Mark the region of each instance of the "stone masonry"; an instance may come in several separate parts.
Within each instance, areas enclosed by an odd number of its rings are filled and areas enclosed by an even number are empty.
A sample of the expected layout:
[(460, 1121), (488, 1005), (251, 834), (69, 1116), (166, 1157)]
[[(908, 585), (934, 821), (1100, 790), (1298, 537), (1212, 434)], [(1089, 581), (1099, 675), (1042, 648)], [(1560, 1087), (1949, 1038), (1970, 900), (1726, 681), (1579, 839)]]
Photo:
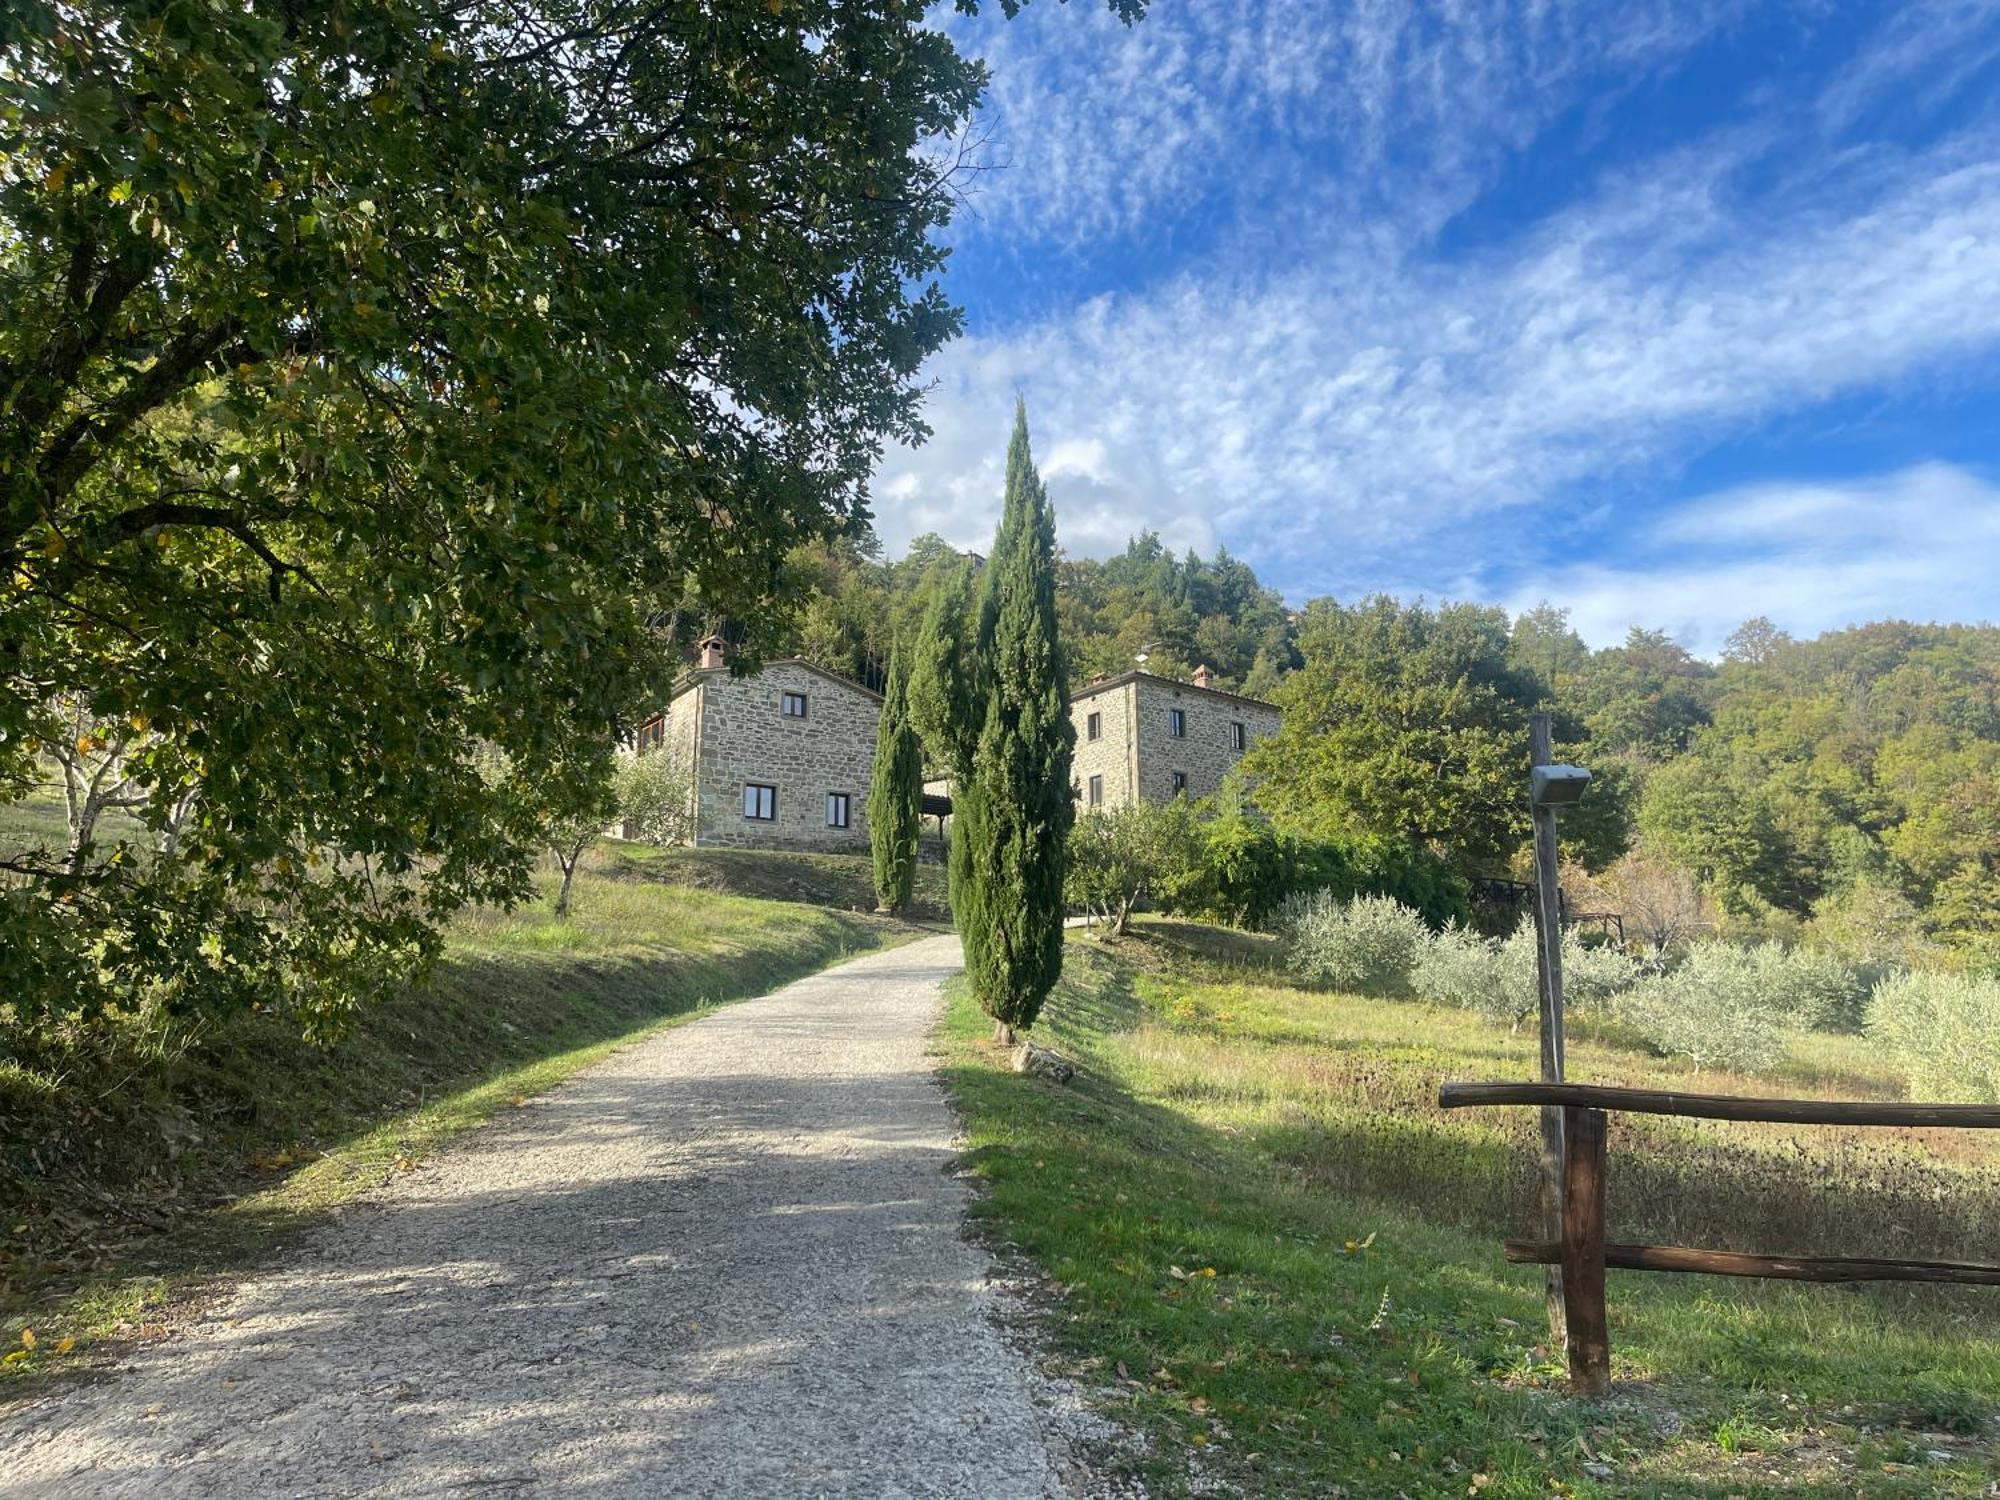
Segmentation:
[[(641, 728), (640, 744), (689, 768), (695, 846), (867, 853), (866, 809), (881, 700), (876, 694), (798, 658), (773, 661), (753, 676), (731, 677), (721, 665), (704, 665), (681, 679), (662, 718)], [(1087, 685), (1071, 696), (1071, 714), (1076, 733), (1072, 783), (1080, 804), (1088, 809), (1091, 777), (1101, 777), (1102, 807), (1109, 810), (1137, 799), (1164, 803), (1183, 789), (1192, 799), (1213, 795), (1249, 745), (1279, 729), (1282, 714), (1271, 704), (1206, 686), (1135, 671)], [(771, 819), (753, 818), (745, 813), (746, 786), (770, 787)], [(847, 827), (829, 824), (828, 794), (847, 797)], [(782, 711), (787, 692), (805, 697), (803, 716)], [(949, 782), (934, 781), (925, 792), (949, 796)], [(1182, 714), (1182, 734), (1174, 734), (1174, 713)]]
[[(666, 710), (664, 746), (693, 768), (695, 844), (700, 847), (754, 847), (826, 852), (867, 853), (866, 807), (881, 699), (858, 685), (796, 658), (770, 662), (757, 674), (734, 678), (721, 668), (698, 670), (682, 680)], [(772, 787), (773, 817), (767, 820), (745, 816), (745, 785)], [(828, 794), (847, 797), (847, 827), (829, 825)], [(786, 692), (805, 697), (803, 717), (782, 712)]]
[[(1249, 745), (1279, 729), (1282, 715), (1274, 705), (1217, 689), (1135, 671), (1085, 686), (1072, 695), (1071, 711), (1076, 737), (1073, 777), (1081, 806), (1090, 807), (1090, 777), (1101, 776), (1102, 808), (1111, 809), (1137, 799), (1162, 803), (1176, 794), (1175, 772), (1185, 777), (1185, 793), (1193, 799), (1213, 795)], [(1182, 735), (1173, 734), (1175, 711), (1182, 715)], [(1097, 715), (1097, 738), (1090, 737), (1090, 718)], [(1237, 725), (1242, 726), (1243, 749), (1236, 746)]]

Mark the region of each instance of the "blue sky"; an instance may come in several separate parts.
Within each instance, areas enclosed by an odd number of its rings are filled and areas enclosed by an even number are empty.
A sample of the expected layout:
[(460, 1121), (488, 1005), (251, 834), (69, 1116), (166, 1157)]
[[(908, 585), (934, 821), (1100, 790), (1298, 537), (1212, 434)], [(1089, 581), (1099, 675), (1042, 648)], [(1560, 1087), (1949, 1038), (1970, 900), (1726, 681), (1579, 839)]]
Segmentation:
[(951, 229), (950, 290), (967, 310), (968, 335), (934, 360), (930, 444), (889, 454), (875, 484), (877, 527), (892, 550), (924, 530), (973, 546), (991, 537), (1013, 391), (1024, 391), (1064, 546), (1101, 556), (1142, 526), (1206, 553), (1224, 544), (1291, 599), (1376, 592), (1564, 605), (1593, 644), (1612, 643), (1633, 623), (1666, 629), (1704, 653), (1751, 613), (1805, 634), (1869, 618), (2000, 619), (2000, 2), (1758, 5), (1717, 0), (1390, 4), (1361, 0), (1162, 0), (1130, 30), (1090, 0), (947, 23), (995, 74), (967, 205)]

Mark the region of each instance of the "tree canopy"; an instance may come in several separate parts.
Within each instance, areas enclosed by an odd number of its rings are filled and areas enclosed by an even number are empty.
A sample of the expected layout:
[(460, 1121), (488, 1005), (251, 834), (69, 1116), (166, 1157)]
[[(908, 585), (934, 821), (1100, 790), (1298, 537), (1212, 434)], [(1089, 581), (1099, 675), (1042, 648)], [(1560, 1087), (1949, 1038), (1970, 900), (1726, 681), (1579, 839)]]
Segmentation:
[(921, 438), (919, 366), (960, 324), (939, 283), (959, 132), (985, 81), (917, 5), (762, 4), (350, 0), (338, 6), (22, 0), (0, 22), (0, 552), (8, 594), (0, 636), (0, 801), (24, 795), (81, 701), (91, 748), (114, 734), (148, 834), (75, 849), (0, 849), (0, 962), (20, 1013), (86, 1009), (148, 992), (179, 1006), (271, 1004), (329, 1030), (354, 1000), (420, 969), (452, 909), (522, 893), (539, 827), (588, 811), (625, 709), (655, 694), (671, 664), (648, 618), (682, 600), (747, 621), (783, 620), (787, 552), (864, 524), (867, 476), (884, 443)]
[(1470, 605), (1404, 605), (1385, 595), (1350, 606), (1320, 599), (1307, 606), (1298, 634), (1304, 665), (1289, 677), (1279, 697), (1287, 713), (1281, 732), (1255, 745), (1245, 767), (1258, 781), (1255, 797), (1282, 825), (1317, 836), (1361, 834), (1443, 851), (1467, 869), (1502, 862), (1520, 844), (1527, 819), (1524, 793), (1528, 716), (1541, 697), (1536, 683), (1508, 661), (1508, 619), (1502, 610)]

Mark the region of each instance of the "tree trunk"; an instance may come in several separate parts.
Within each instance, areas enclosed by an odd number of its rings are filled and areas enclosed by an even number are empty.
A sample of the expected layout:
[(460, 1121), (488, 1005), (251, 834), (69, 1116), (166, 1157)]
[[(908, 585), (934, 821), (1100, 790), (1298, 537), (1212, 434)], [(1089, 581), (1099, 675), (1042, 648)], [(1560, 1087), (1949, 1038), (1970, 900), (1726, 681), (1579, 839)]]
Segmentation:
[(996, 1019), (994, 1033), (994, 1041), (1001, 1045), (1011, 1047), (1016, 1045), (1017, 1039), (1014, 1029), (1008, 1022)]
[(558, 853), (558, 860), (562, 876), (555, 902), (554, 913), (560, 919), (568, 916), (572, 882), (576, 866), (580, 860), (581, 850), (566, 858)]

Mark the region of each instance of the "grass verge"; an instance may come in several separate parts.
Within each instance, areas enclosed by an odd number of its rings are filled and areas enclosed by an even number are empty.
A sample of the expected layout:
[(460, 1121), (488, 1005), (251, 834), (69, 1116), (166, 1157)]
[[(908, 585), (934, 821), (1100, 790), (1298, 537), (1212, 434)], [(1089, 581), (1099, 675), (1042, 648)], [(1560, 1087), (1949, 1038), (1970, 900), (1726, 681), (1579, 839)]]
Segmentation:
[(918, 936), (918, 928), (872, 916), (594, 875), (579, 877), (573, 918), (557, 922), (545, 901), (515, 913), (477, 912), (456, 925), (438, 983), (370, 1011), (341, 1045), (314, 1049), (277, 1021), (251, 1016), (216, 1028), (172, 1036), (96, 1030), (56, 1052), (0, 1063), (0, 1334), (10, 1351), (0, 1371), (19, 1380), (86, 1367), (93, 1342), (157, 1335), (216, 1278), (253, 1265), (288, 1237), (501, 1110), (549, 1088), (623, 1044), (854, 956)]
[[(1067, 1088), (1014, 1076), (986, 1039), (988, 1024), (960, 989), (943, 1028), (949, 1079), (965, 1117), (969, 1160), (988, 1186), (977, 1212), (993, 1239), (1029, 1257), (1048, 1278), (1047, 1330), (1081, 1379), (1098, 1384), (1155, 1442), (1150, 1481), (1168, 1495), (1201, 1479), (1252, 1494), (1376, 1496), (1972, 1496), (1996, 1482), (1994, 1393), (2000, 1392), (2000, 1315), (1976, 1298), (1611, 1273), (1615, 1391), (1601, 1404), (1567, 1398), (1546, 1340), (1538, 1272), (1504, 1264), (1498, 1241), (1517, 1224), (1489, 1218), (1470, 1228), (1457, 1194), (1517, 1146), (1489, 1122), (1428, 1119), (1400, 1103), (1445, 1078), (1523, 1075), (1526, 1041), (1456, 1013), (1293, 990), (1232, 935), (1154, 930), (1112, 948), (1074, 937), (1067, 972), (1035, 1035), (1080, 1061), (1080, 1078)], [(1642, 1075), (1652, 1062), (1605, 1039), (1585, 1044), (1589, 1060)], [(1692, 1149), (1665, 1159), (1694, 1194), (1705, 1157)], [(1336, 1156), (1372, 1152), (1366, 1171), (1349, 1171)], [(1626, 1230), (1614, 1184), (1613, 1230)], [(1364, 1119), (1380, 1139), (1358, 1141)]]

